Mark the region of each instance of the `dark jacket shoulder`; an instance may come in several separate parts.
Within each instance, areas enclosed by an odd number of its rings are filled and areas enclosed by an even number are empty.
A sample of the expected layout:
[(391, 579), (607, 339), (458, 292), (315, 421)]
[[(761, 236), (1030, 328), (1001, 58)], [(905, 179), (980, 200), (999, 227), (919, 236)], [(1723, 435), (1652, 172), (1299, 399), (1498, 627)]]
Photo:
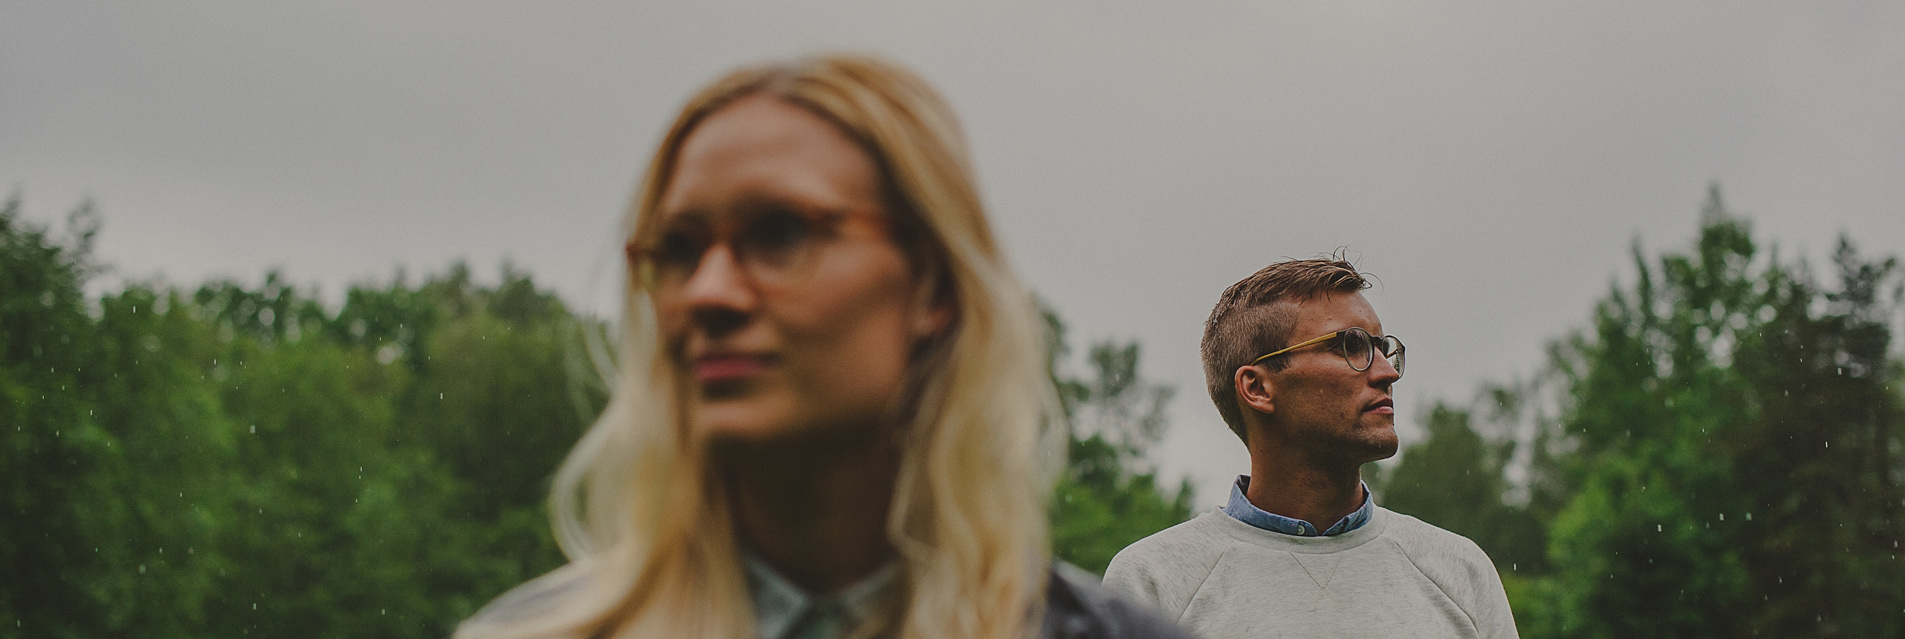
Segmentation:
[(1191, 639), (1190, 634), (1143, 604), (1135, 602), (1102, 586), (1098, 578), (1072, 565), (1062, 562), (1054, 562), (1049, 581), (1045, 616), (1040, 635), (1043, 639)]

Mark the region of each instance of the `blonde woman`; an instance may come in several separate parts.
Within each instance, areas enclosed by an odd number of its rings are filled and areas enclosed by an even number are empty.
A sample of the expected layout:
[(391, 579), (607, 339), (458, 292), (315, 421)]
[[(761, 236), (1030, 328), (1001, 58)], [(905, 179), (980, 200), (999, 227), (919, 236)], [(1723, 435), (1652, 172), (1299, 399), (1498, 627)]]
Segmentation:
[(824, 57), (736, 71), (694, 95), (667, 133), (633, 202), (627, 255), (630, 275), (616, 389), (604, 414), (556, 475), (552, 514), (569, 565), (506, 594), (457, 630), (459, 639), (538, 637), (978, 638), (1180, 636), (1175, 628), (1113, 597), (1049, 559), (1043, 504), (1061, 441), (1033, 305), (1001, 256), (984, 217), (957, 122), (941, 98), (919, 78), (886, 62), (859, 57)]

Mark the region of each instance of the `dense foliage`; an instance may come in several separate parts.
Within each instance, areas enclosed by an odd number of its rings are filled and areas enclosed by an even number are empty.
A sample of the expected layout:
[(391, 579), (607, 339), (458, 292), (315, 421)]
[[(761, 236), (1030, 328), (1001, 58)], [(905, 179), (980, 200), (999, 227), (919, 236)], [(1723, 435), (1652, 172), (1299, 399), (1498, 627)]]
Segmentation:
[(1468, 535), (1489, 551), (1502, 569), (1524, 637), (1731, 636), (1877, 637), (1905, 635), (1905, 566), (1898, 546), (1905, 537), (1905, 444), (1898, 429), (1905, 368), (1891, 347), (1891, 329), (1905, 307), (1905, 287), (1895, 259), (1868, 260), (1843, 239), (1832, 257), (1832, 277), (1819, 284), (1804, 263), (1783, 263), (1752, 238), (1749, 224), (1726, 211), (1716, 188), (1703, 212), (1695, 249), (1651, 258), (1636, 247), (1637, 279), (1614, 289), (1597, 307), (1591, 330), (1555, 344), (1551, 365), (1535, 381), (1483, 394), (1486, 441), (1469, 422), (1472, 412), (1441, 406), (1429, 418), (1431, 438), (1409, 449), (1387, 483), (1385, 505)]
[[(525, 274), (505, 268), (499, 285), (477, 284), (463, 266), (420, 282), (354, 287), (335, 310), (271, 273), (257, 287), (221, 280), (187, 292), (155, 284), (132, 284), (89, 300), (83, 285), (95, 269), (88, 251), (97, 222), (89, 206), (78, 209), (61, 237), (24, 220), (16, 197), (0, 208), (0, 541), (0, 637), (440, 637), (493, 596), (560, 563), (544, 511), (548, 477), (605, 400), (580, 336), (601, 326), (578, 318)], [(1151, 475), (1132, 472), (1158, 431), (1159, 391), (1148, 390), (1153, 404), (1135, 440), (1110, 416), (1073, 445), (1078, 461), (1060, 489), (1059, 554), (1096, 570), (1127, 542), (1182, 519), (1187, 490), (1170, 499), (1152, 490)], [(1137, 389), (1135, 346), (1090, 382), (1067, 381), (1071, 408), (1118, 411)]]
[(547, 475), (602, 401), (599, 393), (570, 382), (564, 350), (577, 329), (559, 300), (537, 290), (525, 275), (506, 272), (500, 287), (477, 287), (461, 267), (416, 286), (353, 289), (336, 312), (271, 275), (257, 289), (220, 281), (186, 292), (137, 283), (89, 301), (82, 293), (92, 222), (83, 208), (72, 234), (59, 242), (20, 218), (17, 198), (0, 210), (0, 383), (5, 521), (0, 538), (0, 636), (65, 637), (161, 636), (439, 636), (502, 589), (551, 568), (559, 560), (542, 514)]
[(1091, 347), (1087, 355), (1090, 377), (1075, 378), (1060, 372), (1063, 359), (1069, 354), (1062, 322), (1049, 310), (1045, 315), (1051, 343), (1051, 370), (1068, 418), (1069, 462), (1056, 487), (1050, 511), (1053, 551), (1059, 558), (1101, 575), (1115, 554), (1134, 541), (1190, 518), (1193, 492), (1188, 480), (1181, 480), (1174, 491), (1164, 491), (1158, 483), (1158, 473), (1146, 456), (1164, 432), (1164, 406), (1173, 394), (1170, 388), (1144, 381), (1138, 374), (1139, 346), (1135, 343), (1102, 342)]
[[(58, 235), (22, 219), (17, 198), (0, 207), (0, 615), (0, 637), (231, 636), (440, 636), (495, 594), (560, 563), (543, 510), (548, 475), (605, 400), (580, 336), (602, 326), (577, 316), (525, 274), (506, 268), (499, 284), (477, 284), (462, 266), (420, 282), (354, 287), (332, 306), (270, 274), (256, 287), (224, 280), (187, 291), (141, 282), (88, 296), (96, 215), (82, 205)], [(1489, 552), (1505, 580), (1524, 637), (1900, 636), (1905, 633), (1905, 518), (1905, 368), (1891, 337), (1905, 307), (1905, 276), (1893, 258), (1870, 259), (1842, 240), (1822, 278), (1803, 261), (1780, 261), (1714, 193), (1700, 219), (1699, 239), (1688, 251), (1634, 252), (1636, 275), (1602, 298), (1585, 330), (1555, 343), (1548, 363), (1530, 379), (1483, 391), (1471, 405), (1439, 405), (1425, 416), (1428, 435), (1372, 481), (1384, 505), (1468, 536)], [(1095, 572), (1126, 544), (1190, 516), (1188, 484), (1165, 490), (1150, 459), (1171, 391), (1138, 376), (1138, 344), (1099, 342), (1074, 361), (1060, 321), (1048, 312), (1052, 372), (1068, 416), (1070, 460), (1051, 501), (1054, 552)]]

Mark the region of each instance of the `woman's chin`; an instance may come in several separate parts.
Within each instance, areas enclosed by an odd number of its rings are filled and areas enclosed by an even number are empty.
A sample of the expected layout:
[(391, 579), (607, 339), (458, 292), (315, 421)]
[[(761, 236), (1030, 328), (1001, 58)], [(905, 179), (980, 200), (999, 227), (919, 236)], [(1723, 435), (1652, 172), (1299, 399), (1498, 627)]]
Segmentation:
[(758, 396), (731, 397), (705, 402), (696, 407), (696, 430), (711, 439), (738, 443), (771, 441), (796, 435), (802, 430), (786, 402), (776, 401), (772, 397)]

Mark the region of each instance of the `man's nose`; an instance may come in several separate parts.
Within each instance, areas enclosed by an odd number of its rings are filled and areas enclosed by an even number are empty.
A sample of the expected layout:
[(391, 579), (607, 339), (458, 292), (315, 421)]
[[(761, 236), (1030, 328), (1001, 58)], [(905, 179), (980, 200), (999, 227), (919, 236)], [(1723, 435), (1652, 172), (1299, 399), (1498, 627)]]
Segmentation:
[(1377, 356), (1367, 372), (1373, 385), (1386, 386), (1393, 384), (1400, 379), (1401, 374), (1387, 357)]

